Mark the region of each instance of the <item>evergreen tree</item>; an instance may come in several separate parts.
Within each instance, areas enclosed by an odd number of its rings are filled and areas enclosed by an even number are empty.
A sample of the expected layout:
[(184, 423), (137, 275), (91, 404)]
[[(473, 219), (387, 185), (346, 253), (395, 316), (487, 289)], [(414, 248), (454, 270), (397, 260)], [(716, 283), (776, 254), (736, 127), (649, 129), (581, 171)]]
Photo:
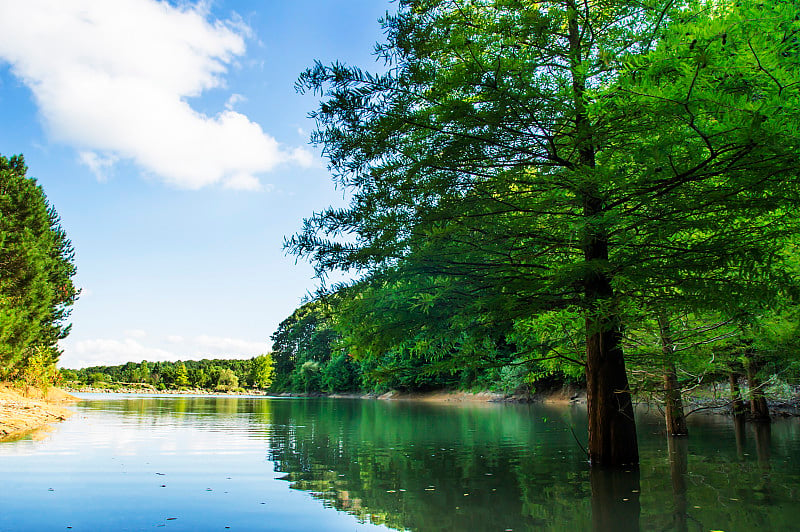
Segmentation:
[(54, 208), (48, 203), (44, 192), (35, 180), (26, 176), (27, 169), (21, 155), (8, 158), (0, 156), (0, 378), (22, 378), (34, 379), (34, 375), (54, 369), (60, 353), (57, 343), (69, 333), (70, 327), (66, 321), (78, 293), (71, 279), (75, 276), (74, 252)]

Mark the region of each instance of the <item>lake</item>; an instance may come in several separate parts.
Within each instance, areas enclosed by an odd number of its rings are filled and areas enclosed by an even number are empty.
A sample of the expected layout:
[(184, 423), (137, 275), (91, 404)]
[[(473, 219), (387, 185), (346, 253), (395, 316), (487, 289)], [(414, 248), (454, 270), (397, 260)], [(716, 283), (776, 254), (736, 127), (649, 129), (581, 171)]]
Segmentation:
[(0, 472), (4, 484), (0, 494), (0, 530), (237, 530), (316, 531), (407, 530), (423, 531), (636, 530), (749, 531), (800, 530), (800, 421), (780, 418), (769, 425), (737, 425), (727, 417), (696, 414), (689, 418), (690, 437), (667, 442), (659, 416), (643, 411), (637, 413), (641, 458), (639, 470), (606, 471), (588, 466), (581, 446), (586, 442), (586, 415), (584, 407), (469, 403), (434, 404), (421, 402), (335, 399), (103, 395), (83, 394), (75, 415), (42, 438), (0, 443)]

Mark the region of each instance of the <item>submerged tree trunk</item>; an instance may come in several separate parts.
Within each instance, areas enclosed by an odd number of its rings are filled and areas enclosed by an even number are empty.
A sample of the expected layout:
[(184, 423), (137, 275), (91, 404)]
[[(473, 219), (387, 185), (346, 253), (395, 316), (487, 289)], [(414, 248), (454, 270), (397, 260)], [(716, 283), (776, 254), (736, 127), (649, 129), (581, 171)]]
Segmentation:
[(746, 412), (746, 407), (742, 398), (739, 384), (740, 374), (736, 372), (732, 371), (729, 374), (730, 391), (731, 395), (732, 412), (735, 417), (743, 416)]
[(604, 326), (589, 318), (587, 322), (588, 333), (586, 374), (589, 427), (588, 453), (592, 464), (613, 465), (638, 464), (638, 448), (633, 410), (621, 345), (621, 335), (618, 329), (591, 331)]
[(586, 72), (582, 64), (582, 46), (583, 32), (579, 24), (576, 0), (567, 0), (569, 54), (571, 66), (574, 118), (576, 135), (574, 141), (578, 154), (580, 168), (588, 172), (577, 191), (587, 223), (581, 244), (587, 272), (584, 278), (584, 288), (588, 312), (586, 319), (587, 338), (586, 367), (589, 442), (588, 449), (590, 461), (594, 464), (612, 465), (637, 464), (639, 459), (634, 417), (624, 360), (620, 327), (614, 306), (614, 296), (610, 275), (606, 272), (609, 256), (607, 231), (602, 225), (594, 222), (604, 214), (603, 194), (592, 174), (596, 163), (591, 124), (585, 106)]
[(688, 435), (688, 431), (682, 401), (681, 391), (678, 384), (675, 365), (671, 361), (664, 364), (664, 373), (663, 377), (666, 424), (666, 429), (669, 436), (684, 436)]
[(758, 375), (760, 364), (753, 348), (748, 348), (745, 355), (747, 361), (746, 366), (748, 385), (750, 396), (750, 414), (752, 419), (760, 421), (770, 421), (770, 416), (768, 406), (763, 389), (763, 384)]
[(687, 496), (688, 484), (687, 480), (688, 472), (688, 440), (684, 438), (680, 438), (668, 437), (668, 449), (670, 464), (670, 469), (673, 492), (673, 520), (674, 530), (680, 532), (684, 532), (688, 530), (688, 505)]
[(671, 436), (682, 436), (689, 435), (683, 408), (681, 391), (678, 383), (676, 369), (673, 359), (674, 349), (669, 322), (664, 316), (659, 316), (658, 321), (662, 345), (662, 352), (664, 359), (664, 372), (663, 376), (666, 425), (667, 434)]

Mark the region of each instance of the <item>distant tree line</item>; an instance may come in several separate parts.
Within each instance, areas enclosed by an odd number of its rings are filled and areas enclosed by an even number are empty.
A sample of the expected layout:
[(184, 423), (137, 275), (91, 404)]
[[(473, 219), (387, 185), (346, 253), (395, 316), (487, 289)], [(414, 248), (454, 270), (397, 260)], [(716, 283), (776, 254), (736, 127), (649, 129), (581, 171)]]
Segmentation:
[(143, 385), (160, 390), (199, 389), (221, 391), (235, 391), (247, 388), (265, 389), (270, 387), (274, 372), (272, 355), (266, 354), (247, 359), (209, 359), (168, 362), (130, 362), (121, 365), (105, 366), (95, 366), (78, 369), (61, 369), (61, 378), (66, 385), (85, 385), (97, 387), (115, 387), (135, 385)]
[(73, 283), (76, 270), (72, 245), (67, 237), (55, 208), (49, 203), (42, 187), (32, 178), (26, 176), (27, 168), (21, 155), (8, 158), (0, 155), (0, 380), (21, 381), (34, 385), (45, 386), (53, 383), (57, 376), (56, 363), (61, 353), (57, 343), (68, 335), (70, 328), (67, 319), (79, 292)]

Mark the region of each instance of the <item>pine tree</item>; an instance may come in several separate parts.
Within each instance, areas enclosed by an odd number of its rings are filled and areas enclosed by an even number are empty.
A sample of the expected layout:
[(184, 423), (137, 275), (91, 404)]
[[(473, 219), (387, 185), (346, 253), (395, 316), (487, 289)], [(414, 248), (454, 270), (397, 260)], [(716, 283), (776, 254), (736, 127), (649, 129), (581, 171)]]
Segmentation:
[(52, 370), (60, 354), (57, 342), (66, 337), (71, 327), (65, 323), (78, 294), (72, 280), (75, 274), (74, 252), (54, 208), (48, 203), (44, 192), (34, 179), (26, 177), (27, 169), (21, 156), (8, 158), (0, 156), (0, 378), (31, 378), (36, 373)]

